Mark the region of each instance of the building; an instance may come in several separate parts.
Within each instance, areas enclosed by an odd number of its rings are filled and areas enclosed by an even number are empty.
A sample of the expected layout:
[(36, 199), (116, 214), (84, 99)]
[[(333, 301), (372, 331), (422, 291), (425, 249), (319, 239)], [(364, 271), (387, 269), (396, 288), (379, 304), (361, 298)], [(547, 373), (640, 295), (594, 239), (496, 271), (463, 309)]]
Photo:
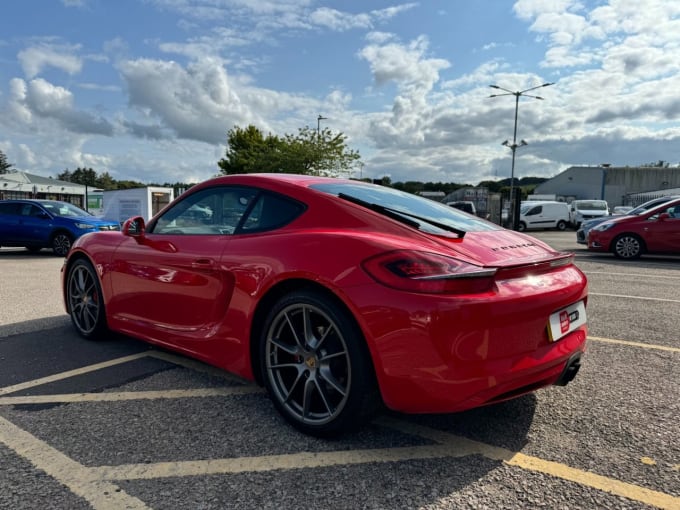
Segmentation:
[(609, 165), (598, 165), (600, 166), (571, 167), (545, 182), (537, 186), (533, 192), (537, 195), (554, 195), (560, 199), (569, 202), (576, 199), (602, 199), (607, 201), (610, 208), (619, 205), (630, 205), (632, 195), (651, 192), (656, 195), (670, 194), (670, 189), (680, 187), (680, 167), (667, 168), (659, 167), (613, 167)]
[(82, 208), (86, 208), (86, 198), (88, 194), (88, 187), (78, 184), (35, 175), (24, 172), (17, 171), (4, 174), (0, 174), (0, 199), (23, 199), (30, 198), (56, 200), (68, 202)]

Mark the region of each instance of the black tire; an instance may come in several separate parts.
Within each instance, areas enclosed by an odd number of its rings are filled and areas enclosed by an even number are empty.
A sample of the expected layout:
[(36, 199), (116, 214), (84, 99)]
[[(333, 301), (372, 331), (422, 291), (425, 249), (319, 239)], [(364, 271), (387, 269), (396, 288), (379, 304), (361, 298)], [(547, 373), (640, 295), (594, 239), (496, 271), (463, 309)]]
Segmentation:
[(53, 235), (51, 242), (52, 249), (55, 255), (65, 257), (68, 253), (71, 247), (73, 240), (72, 236), (65, 232), (58, 232)]
[(523, 222), (519, 222), (518, 226), (518, 230), (519, 232), (523, 232), (526, 231), (526, 224)]
[(616, 257), (623, 259), (636, 259), (640, 257), (645, 249), (643, 240), (635, 234), (622, 234), (617, 236), (612, 243), (612, 251)]
[(79, 334), (86, 339), (93, 340), (103, 339), (107, 336), (108, 330), (106, 319), (104, 302), (99, 279), (92, 265), (87, 261), (82, 259), (76, 261), (69, 269), (65, 284), (65, 295), (69, 313), (73, 324)]
[(260, 362), (265, 386), (276, 408), (290, 424), (304, 433), (325, 437), (357, 429), (370, 420), (379, 407), (379, 395), (370, 356), (361, 331), (348, 313), (330, 298), (319, 292), (308, 290), (299, 290), (284, 296), (272, 308), (267, 317), (260, 339)]
[(565, 221), (561, 220), (559, 221), (558, 222), (556, 228), (560, 231), (565, 231), (567, 227), (567, 223)]

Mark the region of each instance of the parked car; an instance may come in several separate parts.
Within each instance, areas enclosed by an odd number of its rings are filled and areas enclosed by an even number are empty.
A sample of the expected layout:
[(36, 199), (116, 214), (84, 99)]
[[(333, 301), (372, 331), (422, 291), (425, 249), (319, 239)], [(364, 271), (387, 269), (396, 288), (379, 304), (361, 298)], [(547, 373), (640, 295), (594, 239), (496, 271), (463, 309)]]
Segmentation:
[(611, 214), (615, 216), (619, 215), (623, 215), (627, 214), (635, 208), (631, 206), (615, 206), (612, 210)]
[(0, 200), (0, 246), (13, 247), (25, 247), (30, 251), (38, 251), (43, 248), (51, 248), (56, 256), (66, 256), (74, 240), (86, 233), (100, 231), (121, 230), (118, 223), (100, 219), (70, 203), (60, 201), (48, 200), (16, 199), (18, 200)]
[(616, 256), (623, 259), (635, 259), (646, 253), (657, 253), (680, 254), (680, 199), (676, 199), (650, 209), (643, 213), (636, 215), (619, 216), (594, 227), (590, 231), (588, 235), (588, 250), (602, 252), (612, 252)]
[[(589, 231), (597, 225), (598, 225), (613, 218), (607, 216), (603, 216), (598, 218), (593, 219), (583, 222), (576, 233), (576, 237), (577, 243), (587, 245), (587, 236)], [(680, 198), (680, 196), (674, 195), (676, 196), (669, 196), (659, 197), (648, 201), (636, 207), (628, 212), (627, 215), (639, 215), (654, 207), (678, 198)]]
[(578, 229), (584, 221), (595, 218), (606, 217), (610, 215), (608, 204), (605, 200), (573, 200), (569, 205), (570, 222), (573, 228)]
[[(313, 435), (330, 435), (361, 426), (381, 407), (412, 413), (452, 412), (507, 400), (552, 384), (565, 385), (576, 375), (586, 343), (587, 278), (573, 263), (573, 254), (559, 252), (535, 238), (503, 228), (441, 203), (390, 188), (356, 181), (287, 174), (228, 175), (193, 186), (147, 223), (139, 216), (126, 221), (121, 232), (100, 232), (82, 237), (74, 243), (62, 271), (65, 306), (78, 333), (87, 339), (99, 340), (110, 329), (189, 355), (265, 385), (276, 409), (296, 428)], [(212, 213), (195, 223), (196, 207)]]
[(519, 231), (541, 229), (549, 229), (566, 230), (569, 220), (569, 208), (567, 204), (563, 202), (551, 201), (529, 201), (521, 203), (519, 222)]
[(455, 201), (451, 202), (446, 202), (447, 205), (458, 209), (468, 213), (469, 214), (476, 215), (476, 208), (474, 202), (470, 201)]

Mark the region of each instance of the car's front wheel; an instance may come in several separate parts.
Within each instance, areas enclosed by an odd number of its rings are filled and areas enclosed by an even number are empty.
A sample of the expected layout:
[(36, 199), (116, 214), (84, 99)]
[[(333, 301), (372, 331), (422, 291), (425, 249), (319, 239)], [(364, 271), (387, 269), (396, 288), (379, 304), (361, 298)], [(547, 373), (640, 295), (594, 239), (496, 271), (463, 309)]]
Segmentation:
[(328, 436), (358, 428), (372, 417), (378, 406), (379, 398), (370, 356), (361, 331), (346, 310), (322, 293), (309, 290), (299, 290), (284, 296), (272, 308), (266, 320), (260, 340), (261, 366), (264, 382), (276, 408), (293, 426), (306, 433), (319, 436)]
[(644, 249), (643, 242), (639, 237), (633, 234), (622, 234), (615, 239), (612, 244), (613, 248), (612, 250), (617, 258), (628, 259), (636, 259), (640, 257)]
[(58, 256), (66, 256), (70, 249), (73, 241), (72, 237), (68, 234), (64, 232), (57, 232), (52, 238), (52, 243), (51, 243), (54, 254)]
[(70, 268), (67, 275), (65, 292), (69, 313), (73, 324), (80, 335), (88, 339), (101, 339), (108, 331), (105, 314), (104, 302), (100, 284), (95, 271), (91, 264), (84, 260), (77, 260)]
[(523, 222), (519, 222), (518, 227), (518, 231), (520, 232), (524, 232), (526, 229), (527, 228), (525, 223)]

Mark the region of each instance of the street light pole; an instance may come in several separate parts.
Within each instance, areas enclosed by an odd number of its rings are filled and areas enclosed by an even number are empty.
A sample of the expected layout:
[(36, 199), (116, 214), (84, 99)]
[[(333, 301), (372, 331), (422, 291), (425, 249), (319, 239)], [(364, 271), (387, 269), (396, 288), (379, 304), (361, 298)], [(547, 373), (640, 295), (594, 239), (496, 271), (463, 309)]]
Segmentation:
[(517, 230), (518, 226), (518, 219), (516, 213), (514, 178), (515, 158), (516, 149), (521, 146), (527, 145), (527, 141), (521, 140), (518, 145), (517, 140), (518, 109), (520, 95), (540, 100), (545, 99), (541, 96), (526, 94), (526, 93), (537, 89), (553, 85), (555, 84), (550, 82), (538, 86), (519, 91), (514, 91), (495, 85), (490, 85), (490, 87), (505, 92), (500, 94), (493, 94), (488, 97), (492, 98), (510, 95), (515, 96), (514, 128), (513, 133), (513, 141), (511, 145), (507, 140), (501, 144), (508, 147), (512, 150), (511, 178), (510, 189), (510, 216), (511, 226), (513, 230)]
[(327, 118), (322, 116), (320, 113), (317, 118), (317, 137), (321, 136), (320, 135), (320, 124), (321, 120), (327, 120)]

